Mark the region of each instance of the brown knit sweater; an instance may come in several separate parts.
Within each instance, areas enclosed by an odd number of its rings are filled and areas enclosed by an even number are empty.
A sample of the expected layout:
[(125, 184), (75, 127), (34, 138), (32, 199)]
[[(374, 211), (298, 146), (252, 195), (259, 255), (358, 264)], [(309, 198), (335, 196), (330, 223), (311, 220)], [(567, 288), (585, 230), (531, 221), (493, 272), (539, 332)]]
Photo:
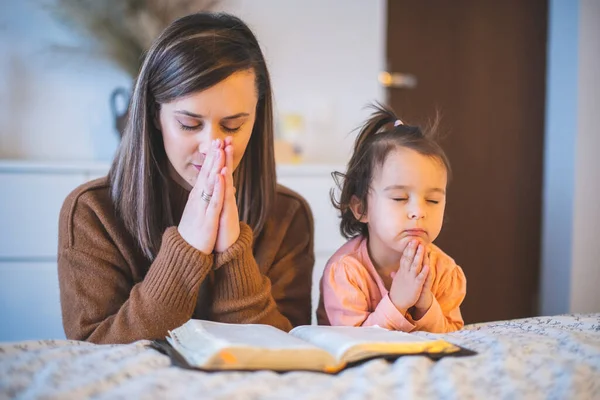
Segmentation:
[[(152, 263), (146, 259), (116, 214), (110, 197), (107, 179), (103, 178), (85, 184), (74, 190), (65, 201), (60, 214), (58, 260), (59, 283), (64, 328), (67, 338), (101, 343), (126, 343), (141, 339), (165, 338), (168, 330), (181, 325), (192, 317), (232, 323), (257, 323), (268, 324), (287, 331), (296, 325), (311, 324), (311, 287), (314, 259), (312, 214), (303, 197), (279, 185), (274, 206), (260, 236), (255, 239), (249, 226), (242, 222), (239, 240), (224, 253), (207, 255), (190, 246), (179, 234), (175, 225), (164, 232), (160, 249)], [(180, 220), (189, 192), (174, 184), (175, 188), (171, 194), (175, 222)]]

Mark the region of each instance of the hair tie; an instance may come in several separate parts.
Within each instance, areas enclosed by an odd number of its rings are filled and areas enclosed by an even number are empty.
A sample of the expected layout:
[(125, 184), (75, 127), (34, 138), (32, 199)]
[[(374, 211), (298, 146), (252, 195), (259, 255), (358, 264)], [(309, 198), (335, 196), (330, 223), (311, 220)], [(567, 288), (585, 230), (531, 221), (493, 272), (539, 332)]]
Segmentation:
[(394, 123), (394, 127), (396, 127), (400, 125), (404, 125), (404, 123), (399, 119), (397, 119)]

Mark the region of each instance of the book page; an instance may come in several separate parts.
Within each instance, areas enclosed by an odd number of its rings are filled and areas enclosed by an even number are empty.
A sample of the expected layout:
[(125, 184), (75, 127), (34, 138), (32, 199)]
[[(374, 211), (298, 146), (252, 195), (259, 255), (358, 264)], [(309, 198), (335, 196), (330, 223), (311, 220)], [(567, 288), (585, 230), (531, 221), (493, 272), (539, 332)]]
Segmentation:
[(182, 326), (170, 332), (170, 343), (185, 357), (189, 364), (199, 367), (221, 369), (274, 369), (278, 370), (297, 369), (311, 369), (320, 370), (331, 366), (336, 363), (333, 356), (320, 348), (268, 325), (252, 324), (230, 324), (199, 320), (190, 320)]
[(459, 350), (456, 346), (441, 340), (430, 340), (412, 335), (404, 332), (392, 331), (377, 327), (314, 326), (302, 326), (292, 329), (290, 334), (324, 349), (336, 356), (339, 361), (351, 362), (380, 355), (390, 355), (413, 354), (424, 352), (449, 352)]

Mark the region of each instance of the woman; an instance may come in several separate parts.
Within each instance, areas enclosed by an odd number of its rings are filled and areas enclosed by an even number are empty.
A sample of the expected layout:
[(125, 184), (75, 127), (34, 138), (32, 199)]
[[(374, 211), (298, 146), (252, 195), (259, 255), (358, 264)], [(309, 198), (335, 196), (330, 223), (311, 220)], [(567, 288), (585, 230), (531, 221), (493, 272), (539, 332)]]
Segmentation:
[(226, 14), (195, 14), (177, 20), (163, 32), (150, 49), (142, 66), (134, 88), (128, 126), (108, 176), (79, 187), (67, 197), (60, 214), (58, 268), (64, 329), (68, 338), (99, 343), (125, 343), (141, 339), (164, 338), (168, 331), (193, 317), (231, 323), (264, 323), (286, 330), (298, 325), (310, 323), (312, 270), (314, 262), (312, 214), (305, 201), (297, 194), (276, 184), (273, 144), (272, 95), (268, 71), (256, 38), (245, 24), (237, 18)]

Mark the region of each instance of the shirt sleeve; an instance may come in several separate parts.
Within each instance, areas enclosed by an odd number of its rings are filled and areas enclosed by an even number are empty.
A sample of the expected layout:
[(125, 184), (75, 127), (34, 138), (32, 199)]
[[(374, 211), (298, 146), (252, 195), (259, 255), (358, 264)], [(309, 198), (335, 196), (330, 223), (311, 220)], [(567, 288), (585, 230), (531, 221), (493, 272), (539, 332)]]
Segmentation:
[(234, 323), (258, 323), (271, 325), (285, 331), (291, 330), (294, 326), (311, 324), (311, 290), (314, 261), (312, 215), (309, 209), (299, 206), (292, 214), (291, 220), (273, 262), (269, 267), (266, 274), (262, 273), (254, 257), (252, 248), (253, 236), (251, 228), (242, 222), (240, 236), (236, 243), (224, 253), (217, 254), (215, 262), (216, 267), (212, 314), (214, 321)]
[(374, 310), (370, 310), (370, 295), (367, 282), (368, 274), (363, 266), (356, 260), (350, 257), (344, 257), (339, 261), (331, 263), (327, 266), (321, 283), (325, 310), (331, 326), (379, 326), (387, 329), (409, 332), (416, 327), (394, 306), (386, 292)]
[(454, 265), (452, 269), (448, 271), (442, 271), (442, 273), (432, 287), (434, 298), (431, 306), (422, 318), (415, 321), (408, 315), (408, 319), (415, 324), (417, 330), (421, 330), (436, 333), (445, 333), (455, 331), (460, 329), (465, 325), (460, 310), (460, 305), (464, 299), (466, 294), (466, 278), (460, 266)]
[(212, 268), (214, 256), (205, 254), (190, 246), (179, 234), (176, 227), (168, 228), (163, 235), (162, 244), (157, 256), (150, 266), (144, 279), (136, 283), (131, 273), (130, 260), (125, 260), (118, 248), (106, 233), (106, 227), (93, 210), (85, 205), (72, 205), (67, 201), (61, 212), (58, 259), (58, 269), (63, 325), (67, 338), (98, 343), (127, 343), (142, 339), (164, 338), (169, 330), (181, 325), (190, 318), (195, 307), (200, 286)]

